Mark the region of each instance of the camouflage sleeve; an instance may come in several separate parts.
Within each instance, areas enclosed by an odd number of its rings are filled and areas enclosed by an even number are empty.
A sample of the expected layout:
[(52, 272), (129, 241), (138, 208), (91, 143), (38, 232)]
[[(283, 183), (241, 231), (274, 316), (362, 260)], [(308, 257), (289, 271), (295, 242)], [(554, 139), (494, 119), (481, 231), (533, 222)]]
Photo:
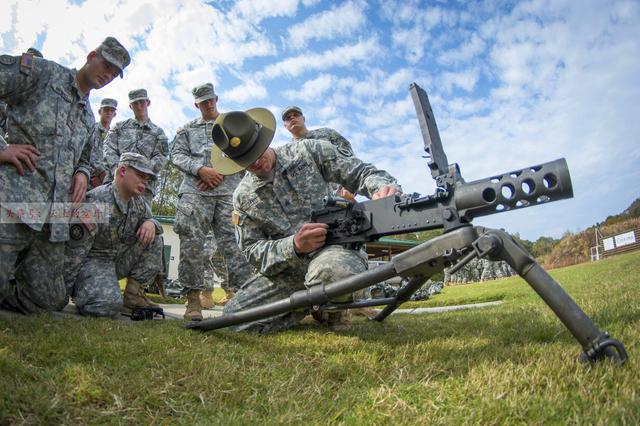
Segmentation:
[(118, 150), (118, 146), (119, 130), (117, 126), (111, 129), (110, 129), (104, 142), (103, 157), (104, 164), (107, 174), (105, 181), (109, 181), (113, 180), (114, 171), (117, 166), (119, 162), (120, 154)]
[(195, 161), (192, 159), (188, 134), (188, 130), (184, 129), (179, 129), (171, 145), (171, 162), (180, 170), (185, 173), (188, 173), (197, 176), (198, 174), (198, 170), (203, 166), (200, 161)]
[(35, 67), (38, 69), (33, 69), (33, 57), (2, 55), (0, 57), (0, 99), (10, 105), (15, 104), (20, 102), (24, 94), (34, 87), (37, 83), (39, 73), (38, 70), (44, 67), (44, 60), (41, 67)]
[(168, 143), (168, 139), (164, 132), (161, 128), (158, 128), (157, 141), (155, 148), (150, 159), (154, 172), (159, 175), (165, 164), (169, 153)]
[(399, 191), (401, 189), (395, 178), (383, 170), (378, 169), (371, 164), (365, 162), (352, 155), (346, 155), (338, 148), (328, 143), (314, 140), (305, 141), (308, 145), (314, 160), (319, 167), (323, 175), (328, 182), (338, 183), (342, 185), (351, 192), (361, 194), (370, 198), (376, 192), (383, 186), (387, 185), (396, 187)]
[(352, 147), (350, 142), (338, 132), (336, 130), (330, 129), (329, 134), (329, 139), (333, 145), (337, 146), (339, 151), (344, 150), (343, 154), (353, 156), (354, 154)]
[(91, 160), (94, 140), (95, 126), (93, 130), (89, 135), (85, 143), (80, 157), (79, 162), (74, 173), (83, 172), (87, 177), (88, 180), (91, 175)]
[(97, 126), (93, 133), (93, 137), (90, 162), (91, 171), (91, 175), (95, 176), (99, 175), (106, 170), (105, 169), (103, 163), (103, 148), (102, 150), (103, 141), (99, 131), (97, 131)]
[(7, 144), (4, 138), (3, 139), (3, 135), (0, 134), (0, 152), (4, 150), (6, 148)]
[(144, 205), (144, 212), (142, 216), (142, 220), (140, 222), (140, 226), (144, 221), (149, 221), (155, 225), (156, 236), (163, 234), (163, 230), (162, 226), (159, 221), (153, 218), (152, 211), (151, 207), (145, 199), (141, 197), (141, 200)]
[(250, 264), (255, 268), (263, 275), (268, 277), (277, 275), (292, 266), (300, 265), (302, 261), (295, 252), (293, 244), (294, 235), (278, 239), (271, 239), (263, 233), (254, 219), (239, 208), (234, 197), (234, 221), (236, 228), (236, 237), (240, 249)]

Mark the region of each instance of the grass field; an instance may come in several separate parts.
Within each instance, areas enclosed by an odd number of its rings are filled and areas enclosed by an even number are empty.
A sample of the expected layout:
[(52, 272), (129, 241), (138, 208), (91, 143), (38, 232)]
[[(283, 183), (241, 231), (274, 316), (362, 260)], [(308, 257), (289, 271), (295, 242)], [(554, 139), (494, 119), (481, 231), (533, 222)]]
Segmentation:
[(640, 251), (609, 259), (552, 271), (553, 275), (598, 325), (623, 342), (631, 358), (622, 368), (607, 362), (588, 367), (576, 361), (581, 347), (529, 287), (519, 278), (445, 288), (442, 294), (426, 302), (415, 302), (411, 305), (436, 306), (503, 300), (503, 305), (484, 309), (425, 315), (395, 315), (380, 324), (357, 318), (350, 332), (332, 333), (311, 322), (284, 333), (264, 336), (218, 331), (206, 333), (186, 331), (179, 320), (132, 323), (101, 319), (58, 318), (47, 315), (0, 320), (0, 424), (250, 424), (254, 423), (345, 424), (640, 424), (640, 372), (638, 362), (640, 327)]

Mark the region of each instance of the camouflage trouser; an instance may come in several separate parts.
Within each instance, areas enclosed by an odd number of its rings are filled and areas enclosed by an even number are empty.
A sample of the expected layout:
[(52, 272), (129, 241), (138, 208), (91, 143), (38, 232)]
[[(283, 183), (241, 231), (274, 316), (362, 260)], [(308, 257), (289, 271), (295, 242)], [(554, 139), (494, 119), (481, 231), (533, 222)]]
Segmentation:
[(205, 249), (205, 240), (208, 233), (212, 230), (216, 240), (218, 252), (222, 261), (214, 262), (213, 267), (215, 273), (222, 281), (224, 289), (235, 290), (252, 275), (252, 271), (244, 256), (240, 251), (236, 242), (234, 230), (231, 220), (232, 204), (230, 196), (213, 196), (207, 197), (194, 194), (183, 194), (178, 202), (174, 229), (180, 238), (180, 262), (178, 268), (178, 274), (181, 285), (187, 289), (204, 290), (212, 287), (204, 283), (204, 274), (205, 266), (208, 261)]
[(163, 238), (158, 235), (148, 247), (143, 249), (141, 245), (136, 242), (132, 244), (121, 246), (115, 259), (103, 257), (86, 257), (82, 262), (74, 282), (67, 282), (67, 292), (73, 298), (79, 312), (84, 315), (103, 317), (111, 317), (118, 314), (123, 303), (118, 280), (124, 278), (133, 278), (144, 286), (148, 285), (160, 271), (162, 266), (162, 258)]
[(46, 225), (42, 232), (37, 232), (23, 224), (8, 224), (0, 224), (0, 307), (28, 314), (56, 310), (64, 306), (66, 293), (63, 276), (64, 254), (64, 242), (50, 242), (48, 229)]
[[(285, 280), (270, 279), (262, 275), (256, 275), (244, 284), (238, 293), (226, 304), (222, 313), (227, 314), (262, 305), (289, 297), (293, 292), (304, 289), (306, 287), (321, 284), (328, 284), (361, 272), (367, 269), (366, 255), (360, 252), (344, 248), (340, 246), (327, 246), (314, 256), (309, 265), (306, 275), (298, 280), (289, 277)], [(281, 331), (296, 325), (307, 313), (306, 309), (289, 313), (249, 323), (237, 325), (230, 328), (235, 331), (245, 330), (260, 333)], [(333, 302), (343, 302), (351, 300), (351, 294), (335, 300)]]

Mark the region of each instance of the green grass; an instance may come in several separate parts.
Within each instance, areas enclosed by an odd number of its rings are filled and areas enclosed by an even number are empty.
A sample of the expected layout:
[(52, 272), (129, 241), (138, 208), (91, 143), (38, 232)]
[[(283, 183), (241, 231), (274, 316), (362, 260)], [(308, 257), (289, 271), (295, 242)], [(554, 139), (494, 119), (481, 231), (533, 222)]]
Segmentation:
[(0, 320), (0, 424), (174, 424), (250, 424), (254, 423), (339, 424), (634, 424), (640, 423), (640, 371), (638, 363), (640, 328), (640, 251), (609, 259), (552, 271), (553, 275), (599, 326), (624, 343), (631, 357), (623, 368), (607, 362), (590, 367), (576, 362), (581, 347), (529, 287), (519, 278), (445, 288), (444, 293), (417, 306), (435, 306), (503, 300), (502, 306), (429, 315), (396, 315), (379, 324), (356, 318), (351, 332), (332, 333), (311, 322), (281, 334), (261, 336), (223, 331), (203, 333), (184, 330), (180, 321), (130, 323), (101, 319), (58, 318), (46, 315)]

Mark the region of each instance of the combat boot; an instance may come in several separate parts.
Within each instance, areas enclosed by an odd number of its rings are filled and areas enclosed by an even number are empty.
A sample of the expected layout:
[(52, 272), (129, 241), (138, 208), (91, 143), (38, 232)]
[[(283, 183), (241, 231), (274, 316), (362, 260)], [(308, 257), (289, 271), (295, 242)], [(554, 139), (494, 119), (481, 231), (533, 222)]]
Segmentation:
[(212, 297), (212, 290), (205, 290), (200, 293), (200, 302), (202, 309), (212, 309), (215, 305), (214, 301)]
[(123, 312), (130, 313), (134, 307), (152, 307), (156, 308), (160, 306), (152, 302), (147, 298), (142, 285), (136, 280), (132, 278), (127, 278), (126, 286), (124, 291), (123, 304)]
[(200, 303), (200, 290), (189, 290), (187, 293), (187, 301), (186, 310), (184, 316), (184, 320), (197, 321), (203, 321), (202, 311), (202, 307)]
[(335, 331), (348, 331), (351, 327), (351, 314), (348, 309), (343, 311), (331, 312), (327, 312), (327, 324), (330, 330)]

